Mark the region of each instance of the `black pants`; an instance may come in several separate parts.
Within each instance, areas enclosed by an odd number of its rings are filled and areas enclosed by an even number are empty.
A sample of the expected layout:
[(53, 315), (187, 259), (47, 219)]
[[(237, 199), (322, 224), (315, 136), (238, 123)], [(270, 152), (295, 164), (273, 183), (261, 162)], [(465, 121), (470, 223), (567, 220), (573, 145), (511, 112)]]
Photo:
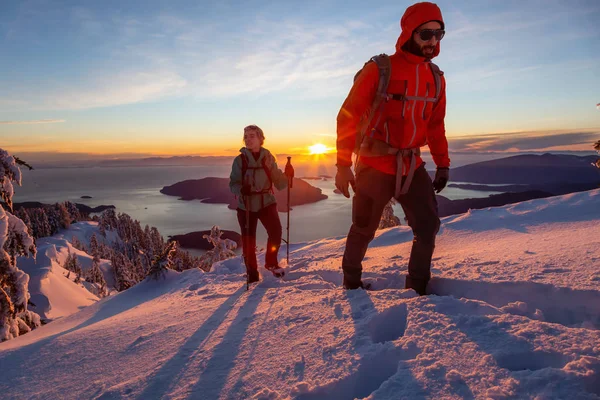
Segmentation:
[[(342, 265), (344, 276), (344, 281), (347, 287), (359, 287), (362, 271), (362, 261), (366, 253), (368, 245), (375, 235), (384, 207), (395, 194), (395, 176), (383, 173), (373, 168), (360, 164), (356, 173), (356, 192), (353, 198), (352, 211), (352, 224), (347, 239)], [(408, 268), (407, 287), (414, 288), (419, 294), (424, 294), (426, 285), (430, 278), (431, 259), (435, 245), (435, 238), (440, 226), (436, 201), (431, 179), (422, 164), (415, 172), (412, 183), (407, 193), (397, 198), (403, 209), (414, 235), (413, 243)]]
[(267, 231), (268, 237), (265, 259), (265, 266), (270, 267), (278, 266), (278, 261), (277, 257), (282, 238), (282, 228), (277, 209), (277, 204), (273, 203), (257, 212), (248, 212), (248, 222), (245, 210), (237, 209), (237, 215), (242, 236), (243, 254), (248, 273), (257, 274), (256, 237), (257, 224), (259, 219)]

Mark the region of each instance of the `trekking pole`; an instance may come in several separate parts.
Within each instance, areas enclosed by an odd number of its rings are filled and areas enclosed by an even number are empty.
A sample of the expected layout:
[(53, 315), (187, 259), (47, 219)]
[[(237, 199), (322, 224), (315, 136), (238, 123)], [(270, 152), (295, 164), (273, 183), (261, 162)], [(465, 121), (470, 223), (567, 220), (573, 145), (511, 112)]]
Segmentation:
[[(243, 236), (243, 250), (247, 255), (249, 250), (248, 246), (250, 245), (249, 234), (249, 224), (250, 216), (249, 205), (250, 201), (249, 196), (244, 196), (245, 214), (246, 218), (245, 223), (245, 230), (246, 235)], [(246, 275), (247, 275), (246, 289), (249, 290), (249, 273), (248, 262), (245, 255), (243, 257), (245, 266), (247, 271)], [(244, 236), (246, 237), (244, 241)]]
[(288, 178), (287, 197), (287, 238), (286, 242), (287, 260), (287, 265), (289, 268), (289, 248), (290, 216), (290, 191), (293, 185), (294, 171), (293, 167), (291, 163), (291, 156), (287, 156), (287, 162), (285, 168), (285, 174)]

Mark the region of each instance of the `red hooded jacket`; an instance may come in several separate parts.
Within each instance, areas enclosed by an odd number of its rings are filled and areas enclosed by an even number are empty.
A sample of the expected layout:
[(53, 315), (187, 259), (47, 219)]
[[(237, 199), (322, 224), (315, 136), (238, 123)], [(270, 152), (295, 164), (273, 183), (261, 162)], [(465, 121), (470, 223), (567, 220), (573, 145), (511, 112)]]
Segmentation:
[[(442, 75), (440, 96), (436, 103), (417, 100), (389, 100), (382, 104), (380, 113), (376, 113), (366, 132), (374, 132), (374, 137), (381, 140), (387, 140), (392, 147), (403, 149), (421, 147), (428, 143), (435, 164), (439, 167), (449, 167), (448, 144), (446, 139), (444, 122), (446, 107), (446, 82)], [(396, 53), (390, 56), (391, 66), (390, 81), (387, 90), (387, 94), (403, 94), (422, 97), (434, 97), (436, 91), (434, 78), (429, 60), (402, 50), (402, 46), (411, 39), (413, 31), (421, 25), (430, 21), (439, 21), (443, 24), (442, 14), (437, 5), (427, 2), (414, 4), (407, 9), (401, 20), (402, 32), (396, 44)], [(355, 144), (359, 122), (368, 115), (376, 94), (379, 78), (379, 71), (376, 63), (371, 62), (366, 65), (357, 78), (337, 117), (337, 163), (341, 166), (352, 166), (352, 154)], [(360, 157), (360, 162), (392, 175), (396, 174), (396, 156), (387, 155), (374, 157)], [(405, 157), (403, 174), (407, 174), (409, 160)], [(438, 55), (440, 50), (440, 42), (438, 41), (434, 53), (434, 57)], [(417, 167), (424, 161), (418, 156)]]

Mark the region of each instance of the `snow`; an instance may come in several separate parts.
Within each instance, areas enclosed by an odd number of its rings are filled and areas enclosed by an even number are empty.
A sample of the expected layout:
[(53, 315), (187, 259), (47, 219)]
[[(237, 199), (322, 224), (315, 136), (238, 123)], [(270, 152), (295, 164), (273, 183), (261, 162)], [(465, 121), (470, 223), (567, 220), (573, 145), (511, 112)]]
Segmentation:
[[(403, 288), (412, 236), (405, 226), (378, 231), (364, 261), (364, 278), (373, 284), (375, 291), (343, 291), (340, 265), (346, 238), (339, 237), (292, 245), (285, 280), (277, 280), (261, 269), (262, 281), (247, 291), (240, 257), (218, 262), (208, 274), (199, 270), (169, 271), (163, 280), (147, 280), (128, 290), (106, 298), (22, 336), (0, 344), (0, 392), (4, 398), (269, 399), (400, 399), (404, 398), (483, 399), (599, 399), (600, 387), (600, 190), (584, 192), (489, 209), (443, 218), (434, 256), (431, 295), (421, 297)], [(38, 245), (39, 253), (54, 257)]]
[[(83, 286), (89, 283), (74, 284), (75, 274), (62, 268), (69, 252), (77, 257), (84, 273), (91, 268), (93, 257), (88, 254), (73, 247), (70, 242), (74, 236), (82, 243), (88, 246), (91, 236), (95, 233), (101, 241), (109, 242), (116, 239), (116, 232), (107, 231), (107, 237), (98, 236), (98, 223), (91, 221), (74, 223), (70, 227), (51, 237), (45, 237), (37, 240), (37, 255), (35, 259), (22, 257), (18, 258), (18, 266), (30, 276), (29, 290), (31, 297), (31, 302), (36, 306), (30, 308), (40, 315), (43, 320), (52, 320), (70, 315), (98, 301), (98, 297)], [(101, 260), (100, 267), (109, 288), (114, 286), (114, 274), (110, 260)]]

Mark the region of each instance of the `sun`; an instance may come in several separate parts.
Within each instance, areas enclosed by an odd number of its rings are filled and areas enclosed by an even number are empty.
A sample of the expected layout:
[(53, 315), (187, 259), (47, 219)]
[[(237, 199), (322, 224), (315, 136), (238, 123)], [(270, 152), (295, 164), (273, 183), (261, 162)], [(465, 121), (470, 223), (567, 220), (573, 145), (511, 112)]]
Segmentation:
[(323, 144), (318, 143), (308, 147), (310, 156), (311, 155), (315, 155), (328, 153), (329, 149), (327, 146)]

